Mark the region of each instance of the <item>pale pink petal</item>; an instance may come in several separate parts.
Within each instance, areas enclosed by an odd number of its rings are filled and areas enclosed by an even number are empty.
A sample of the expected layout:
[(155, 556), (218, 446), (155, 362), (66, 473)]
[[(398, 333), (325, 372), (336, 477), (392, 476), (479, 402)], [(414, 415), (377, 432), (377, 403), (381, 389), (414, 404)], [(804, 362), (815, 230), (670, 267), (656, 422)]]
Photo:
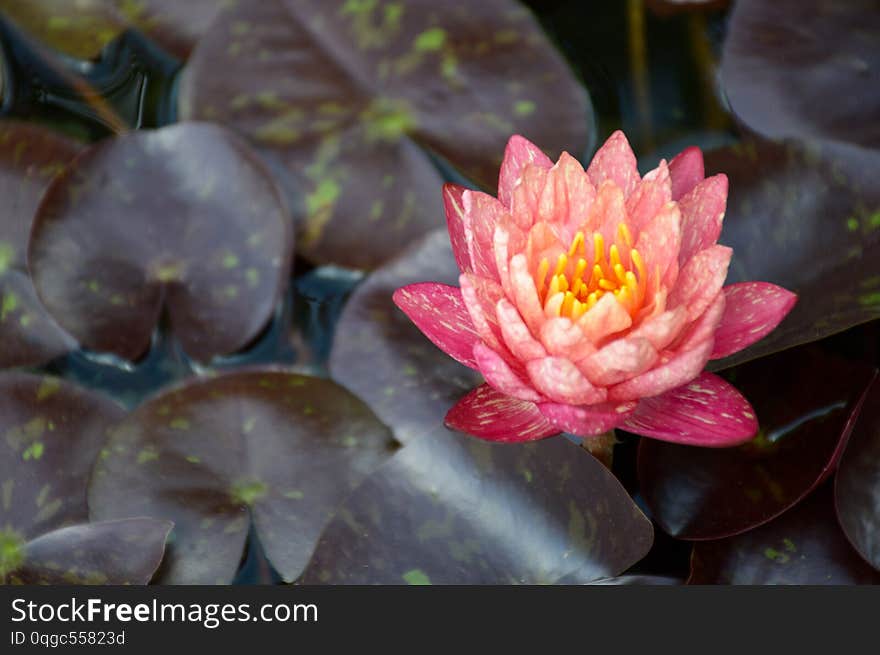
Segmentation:
[(705, 249), (716, 243), (721, 233), (728, 192), (728, 180), (725, 174), (713, 176), (702, 181), (691, 191), (679, 200), (679, 206), (682, 218), (681, 223), (682, 240), (678, 260), (681, 267), (696, 253)]
[(528, 384), (492, 349), (481, 343), (477, 343), (474, 347), (473, 355), (479, 370), (488, 384), (498, 391), (505, 394), (521, 400), (537, 402), (545, 399)]
[(470, 274), (462, 274), (459, 279), (461, 287), (461, 296), (476, 331), (482, 341), (507, 359), (514, 359), (503, 344), (500, 327), (498, 324), (495, 309), (497, 302), (504, 297), (503, 289), (496, 283), (488, 279)]
[(597, 386), (608, 386), (622, 382), (646, 371), (658, 361), (659, 355), (647, 339), (628, 337), (615, 340), (605, 346), (589, 357), (578, 361), (577, 365), (591, 383)]
[(673, 158), (669, 165), (669, 169), (672, 185), (672, 200), (678, 200), (693, 189), (705, 177), (703, 156), (701, 150), (696, 147), (689, 147)]
[(496, 225), (493, 237), (493, 249), (499, 280), (505, 292), (510, 298), (514, 295), (510, 278), (510, 260), (513, 254), (521, 251), (525, 247), (526, 237), (524, 232), (511, 222)]
[(726, 447), (738, 445), (751, 439), (757, 431), (758, 424), (754, 411), (747, 400), (729, 383), (712, 373), (704, 372), (689, 384), (676, 388), (656, 397), (642, 400), (634, 413), (625, 420), (623, 428), (634, 433), (676, 443), (706, 447)]
[(726, 298), (725, 310), (715, 334), (715, 343), (711, 358), (716, 359), (727, 356), (739, 351), (761, 339), (774, 329), (791, 310), (797, 301), (797, 295), (781, 287), (766, 282), (744, 282), (727, 286), (722, 290)]
[(542, 344), (535, 339), (522, 319), (519, 312), (510, 301), (505, 298), (498, 301), (496, 308), (496, 314), (504, 341), (508, 348), (517, 359), (524, 362), (544, 357), (547, 353)]
[(447, 226), (454, 256), (460, 272), (472, 272), (473, 270), (467, 243), (462, 195), (467, 189), (456, 184), (445, 184), (443, 188), (443, 199), (447, 221)]
[(544, 320), (544, 314), (532, 276), (528, 269), (526, 256), (521, 253), (511, 258), (510, 267), (511, 282), (514, 292), (514, 300), (518, 310), (524, 321), (533, 335), (539, 334), (541, 325)]
[(555, 402), (578, 405), (585, 404), (592, 404), (604, 401), (606, 396), (605, 390), (596, 388), (582, 375), (574, 363), (564, 357), (548, 357), (528, 362), (526, 367), (533, 385), (540, 392)]
[(623, 132), (618, 130), (612, 134), (594, 156), (587, 170), (588, 174), (594, 185), (598, 187), (606, 180), (612, 180), (622, 189), (626, 198), (632, 193), (640, 179), (638, 171), (636, 158)]
[(607, 337), (630, 327), (632, 323), (630, 315), (613, 294), (607, 293), (601, 297), (597, 303), (578, 320), (578, 324), (586, 336), (593, 344), (597, 344)]
[(593, 436), (602, 434), (620, 425), (637, 406), (636, 401), (625, 403), (604, 403), (587, 406), (578, 406), (554, 403), (542, 403), (537, 406), (544, 416), (556, 427), (561, 431), (580, 436)]
[(510, 208), (512, 219), (522, 230), (528, 231), (534, 223), (538, 214), (539, 201), (547, 181), (548, 169), (532, 164), (527, 164), (523, 170), (520, 182), (514, 187)]
[[(619, 224), (627, 220), (625, 205), (625, 197), (623, 192), (613, 181), (606, 181), (598, 187), (597, 195), (585, 223), (585, 232), (588, 239), (592, 240), (590, 236), (592, 232), (598, 231), (606, 238), (606, 250), (614, 241)], [(590, 266), (595, 262), (589, 259)], [(593, 251), (590, 246), (588, 252)]]
[(466, 190), (463, 195), (465, 233), (470, 260), (475, 274), (499, 282), (498, 272), (494, 254), (494, 235), (496, 226), (500, 223), (506, 214), (506, 210), (496, 198), (482, 192)]
[(548, 221), (558, 225), (565, 234), (564, 241), (570, 241), (579, 228), (593, 203), (596, 196), (596, 190), (580, 163), (567, 152), (563, 152), (559, 160), (548, 173), (546, 183), (539, 200), (538, 220)]
[(547, 258), (552, 269), (555, 265), (559, 254), (568, 248), (560, 241), (558, 233), (553, 226), (545, 221), (539, 221), (532, 226), (527, 235), (525, 252), (530, 269), (536, 269), (542, 259)]
[(514, 135), (508, 140), (500, 170), (498, 188), (498, 198), (506, 207), (510, 207), (513, 199), (513, 191), (520, 180), (524, 169), (527, 164), (532, 164), (547, 169), (553, 166), (552, 162), (536, 145), (519, 135)]
[(690, 350), (707, 339), (712, 338), (722, 318), (725, 308), (725, 295), (720, 290), (704, 312), (698, 318), (683, 329), (679, 338), (672, 344), (671, 349), (678, 351)]
[(628, 225), (635, 234), (668, 203), (672, 200), (671, 178), (665, 160), (663, 160), (656, 169), (649, 172), (640, 182), (633, 193), (626, 199), (626, 211), (628, 215)]
[(612, 387), (608, 391), (608, 400), (615, 401), (625, 401), (654, 396), (687, 383), (694, 379), (702, 370), (708, 360), (713, 344), (711, 337), (691, 350), (681, 352), (667, 360), (668, 355), (663, 355), (658, 366), (651, 370), (638, 376)]
[(584, 335), (582, 329), (568, 318), (556, 316), (547, 320), (541, 327), (540, 338), (547, 351), (554, 355), (564, 356), (573, 361), (577, 361), (594, 353), (597, 349)]
[(676, 203), (669, 202), (660, 209), (658, 213), (643, 226), (636, 243), (636, 248), (642, 257), (649, 272), (649, 276), (653, 276), (658, 269), (662, 282), (668, 286), (675, 282), (677, 271), (676, 265), (678, 254), (681, 244), (681, 213)]
[(538, 409), (534, 403), (518, 400), (494, 390), (487, 383), (471, 391), (454, 406), (446, 415), (445, 422), (448, 427), (484, 439), (497, 442), (522, 442), (536, 440), (558, 434), (560, 430), (551, 424)]
[(398, 289), (393, 294), (393, 301), (436, 346), (461, 363), (472, 368), (477, 368), (473, 355), (473, 347), (480, 340), (463, 300), (460, 288), (433, 282), (414, 283)]
[(670, 309), (680, 306), (687, 308), (689, 320), (695, 320), (705, 311), (723, 286), (732, 253), (730, 248), (716, 244), (694, 255), (681, 270), (676, 284), (669, 295), (667, 305)]
[(662, 350), (672, 343), (681, 332), (687, 321), (687, 311), (683, 306), (675, 309), (662, 312), (644, 319), (639, 326), (631, 331), (627, 337), (632, 338), (643, 338), (648, 340), (657, 351)]

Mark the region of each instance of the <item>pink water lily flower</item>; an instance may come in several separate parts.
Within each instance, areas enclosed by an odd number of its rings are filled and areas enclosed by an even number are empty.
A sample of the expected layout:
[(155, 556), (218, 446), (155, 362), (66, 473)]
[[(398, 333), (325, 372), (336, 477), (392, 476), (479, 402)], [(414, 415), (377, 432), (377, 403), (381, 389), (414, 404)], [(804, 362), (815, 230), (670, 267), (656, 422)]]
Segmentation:
[(629, 144), (622, 132), (615, 132), (599, 150), (586, 170), (566, 152), (554, 164), (533, 144), (518, 135), (509, 140), (500, 172), (498, 198), (450, 184), (443, 191), (452, 248), (461, 274), (459, 288), (430, 281), (397, 289), (393, 300), (435, 345), (463, 364), (479, 371), (486, 380), (449, 410), (447, 426), (488, 440), (510, 442), (536, 440), (564, 431), (583, 436), (600, 435), (616, 427), (657, 439), (703, 446), (729, 446), (749, 440), (757, 430), (757, 417), (747, 400), (726, 380), (703, 370), (707, 362), (741, 350), (772, 331), (796, 303), (796, 295), (768, 282), (746, 282), (723, 287), (732, 250), (718, 243), (729, 188), (725, 174), (705, 178), (701, 150), (690, 148), (641, 177)]

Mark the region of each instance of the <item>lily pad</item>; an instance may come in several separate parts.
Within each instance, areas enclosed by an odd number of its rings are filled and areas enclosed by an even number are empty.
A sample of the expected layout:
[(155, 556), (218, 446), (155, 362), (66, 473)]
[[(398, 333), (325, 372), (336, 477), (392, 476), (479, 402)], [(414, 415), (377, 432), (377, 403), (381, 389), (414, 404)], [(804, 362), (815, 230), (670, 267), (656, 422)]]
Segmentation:
[(735, 448), (710, 449), (673, 444), (649, 439), (641, 440), (638, 459), (640, 489), (654, 519), (666, 533), (678, 538), (693, 540), (715, 539), (740, 533), (771, 520), (798, 502), (833, 471), (861, 407), (874, 373), (870, 367), (852, 363), (823, 354), (817, 347), (807, 345), (729, 370), (729, 376), (736, 386), (753, 404), (760, 423), (759, 432), (753, 441)]
[(158, 568), (163, 556), (166, 538), (172, 527), (171, 522), (145, 518), (122, 519), (124, 520), (84, 524), (58, 529), (30, 541), (21, 548), (22, 560), (19, 566), (6, 574), (5, 582), (15, 584), (41, 584), (45, 585), (80, 584), (144, 585), (148, 583)]
[(325, 531), (300, 582), (307, 584), (470, 584), (551, 583), (576, 571), (579, 579), (594, 579), (617, 575), (639, 560), (651, 547), (653, 532), (650, 524), (614, 476), (604, 466), (578, 446), (561, 437), (517, 446), (493, 444), (439, 429), (411, 442), (349, 497)]
[(851, 543), (867, 561), (880, 571), (880, 482), (880, 383), (875, 379), (866, 399), (864, 407), (841, 460), (835, 480), (836, 503), (839, 521)]
[(774, 331), (749, 348), (715, 363), (714, 368), (722, 368), (807, 342), (818, 340), (853, 326), (880, 317), (880, 190), (875, 179), (880, 166), (880, 153), (849, 146), (812, 145), (754, 140), (706, 154), (706, 174), (725, 172), (729, 178), (730, 193), (721, 241), (734, 249), (726, 283), (755, 280), (775, 283), (797, 293), (800, 298), (792, 311)]
[(521, 133), (556, 155), (563, 148), (580, 155), (591, 142), (592, 109), (586, 93), (529, 11), (513, 0), (487, 0), (483, 2), (414, 0), (407, 2), (283, 0), (244, 3), (221, 13), (193, 53), (180, 85), (180, 116), (230, 124), (275, 157), (284, 171), (293, 196), (301, 200), (294, 209), (299, 229), (298, 252), (315, 261), (370, 269), (393, 255), (414, 239), (443, 224), (440, 183), (430, 157), (439, 157), (479, 184), (494, 189), (505, 144), (511, 133)]
[(847, 541), (837, 524), (831, 488), (826, 485), (815, 492), (801, 504), (772, 522), (745, 534), (721, 540), (701, 542), (695, 545), (692, 557), (692, 568), (688, 584), (720, 584), (753, 585), (759, 584), (812, 585), (880, 584), (880, 574), (865, 563)]
[(287, 209), (271, 177), (242, 140), (220, 127), (206, 124), (181, 124), (152, 131), (140, 131), (102, 142), (83, 152), (50, 186), (38, 210), (31, 237), (29, 259), (35, 287), (47, 310), (86, 348), (133, 360), (144, 354), (163, 309), (167, 310), (173, 331), (189, 355), (201, 361), (239, 350), (250, 342), (267, 324), (285, 287), (289, 271), (291, 236)]
[(389, 455), (395, 443), (388, 431), (361, 402), (332, 382), (276, 370), (253, 370), (196, 381), (168, 390), (140, 406), (118, 425), (94, 472), (89, 493), (89, 508), (94, 521), (141, 515), (173, 520), (175, 525), (159, 582), (173, 584), (224, 584), (232, 580), (238, 567), (251, 520), (270, 562), (286, 581), (295, 579), (306, 564), (321, 531), (338, 503)]
[(4, 120), (0, 124), (0, 196), (3, 200), (0, 210), (0, 343), (0, 368), (38, 365), (66, 352), (75, 346), (74, 340), (62, 330), (41, 306), (28, 274), (26, 260), (28, 239), (33, 218), (41, 196), (51, 180), (76, 154), (81, 146), (39, 126)]
[(479, 374), (454, 360), (426, 339), (409, 318), (393, 304), (392, 295), (396, 289), (410, 283), (428, 280), (457, 285), (459, 275), (446, 230), (438, 230), (425, 237), (402, 255), (373, 272), (354, 292), (348, 301), (339, 320), (329, 361), (330, 375), (365, 401), (382, 421), (391, 427), (399, 441), (408, 443), (432, 428), (443, 425), (444, 416), (458, 399), (483, 381)]
[(880, 125), (876, 119), (880, 112), (880, 13), (875, 0), (773, 0), (738, 0), (732, 14), (723, 54), (721, 77), (733, 111), (749, 128), (772, 138), (822, 139), (876, 148), (880, 147)]

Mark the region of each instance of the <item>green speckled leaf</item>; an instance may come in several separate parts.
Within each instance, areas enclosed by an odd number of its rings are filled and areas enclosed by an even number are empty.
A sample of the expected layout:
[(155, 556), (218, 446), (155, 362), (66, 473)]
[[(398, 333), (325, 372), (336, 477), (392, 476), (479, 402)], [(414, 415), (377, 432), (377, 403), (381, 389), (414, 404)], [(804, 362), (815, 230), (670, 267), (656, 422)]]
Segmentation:
[(847, 541), (836, 520), (830, 484), (825, 485), (796, 507), (770, 523), (742, 535), (716, 541), (698, 542), (693, 551), (689, 584), (735, 584), (740, 585), (787, 584), (829, 585), (860, 584), (880, 584), (880, 574), (865, 563)]
[(33, 218), (41, 196), (51, 180), (77, 153), (79, 145), (38, 126), (11, 121), (0, 121), (0, 256), (0, 368), (41, 364), (69, 350), (75, 345), (72, 338), (65, 334), (43, 308), (38, 299), (28, 274), (26, 261), (28, 238)]
[(562, 437), (516, 446), (492, 444), (441, 429), (427, 434), (409, 444), (347, 499), (323, 534), (311, 562), (301, 578), (301, 583), (364, 584), (467, 584), (551, 583), (576, 571), (578, 579), (595, 579), (619, 574), (644, 556), (652, 544), (653, 528), (617, 480), (604, 466), (582, 449)]
[(711, 449), (678, 445), (643, 438), (638, 452), (640, 490), (655, 520), (665, 532), (679, 539), (715, 539), (743, 532), (772, 519), (799, 501), (834, 470), (842, 449), (864, 402), (865, 394), (874, 374), (870, 366), (846, 361), (825, 354), (815, 346), (804, 346), (727, 370), (728, 377), (753, 404), (760, 423), (758, 436), (751, 442), (737, 448)]
[(443, 418), (451, 406), (463, 395), (482, 381), (478, 374), (457, 362), (434, 346), (393, 303), (392, 294), (396, 289), (409, 283), (430, 280), (458, 286), (458, 273), (447, 232), (441, 229), (425, 237), (405, 253), (375, 271), (357, 288), (348, 301), (339, 320), (329, 364), (332, 377), (366, 401), (380, 418), (393, 429), (397, 438), (404, 443), (443, 423)]
[(295, 199), (299, 229), (298, 252), (318, 262), (372, 268), (430, 229), (443, 225), (440, 179), (426, 153), (441, 157), (477, 183), (494, 190), (504, 146), (510, 134), (521, 133), (556, 156), (563, 148), (580, 156), (592, 137), (590, 100), (529, 12), (514, 0), (451, 0), (440, 4), (427, 0), (260, 0), (221, 14), (194, 52), (181, 82), (180, 115), (230, 124), (277, 159)]
[(841, 460), (835, 483), (836, 506), (840, 523), (851, 542), (867, 561), (880, 571), (880, 482), (880, 382), (875, 380), (868, 394), (861, 414)]
[(86, 348), (136, 360), (146, 349), (164, 306), (172, 328), (188, 354), (201, 361), (245, 347), (267, 323), (287, 283), (291, 246), (291, 231), (286, 206), (271, 177), (242, 140), (217, 125), (186, 123), (151, 131), (140, 131), (102, 142), (83, 152), (51, 185), (38, 211), (30, 241), (29, 260), (36, 289), (48, 311)]
[(175, 522), (160, 583), (228, 583), (236, 573), (251, 520), (271, 563), (286, 580), (296, 579), (307, 562), (321, 530), (334, 509), (351, 490), (389, 455), (395, 443), (388, 431), (360, 401), (330, 381), (273, 370), (253, 370), (190, 383), (165, 392), (137, 408), (114, 430), (106, 455), (97, 464), (90, 487), (89, 506), (93, 521), (144, 515)]
[(0, 531), (12, 531), (25, 540), (33, 539), (53, 530), (85, 521), (88, 515), (86, 504), (86, 487), (93, 464), (107, 437), (107, 429), (124, 415), (124, 410), (108, 399), (55, 378), (19, 373), (0, 373)]
[(132, 518), (120, 520), (77, 525), (59, 529), (32, 540), (24, 548), (24, 562), (18, 569), (7, 575), (7, 583), (17, 584), (144, 585), (150, 581), (162, 561), (166, 538), (172, 527), (171, 522), (145, 518)]
[(772, 138), (824, 139), (876, 148), (880, 147), (880, 55), (880, 10), (875, 0), (738, 0), (732, 13), (728, 35), (725, 41), (721, 77), (727, 96), (736, 115), (752, 129)]
[(758, 280), (776, 283), (799, 294), (799, 301), (777, 329), (747, 349), (714, 364), (713, 368), (721, 368), (825, 337), (861, 323), (880, 318), (880, 187), (875, 180), (880, 169), (880, 152), (843, 145), (812, 145), (754, 140), (733, 147), (712, 151), (706, 155), (706, 173), (727, 173), (730, 192), (721, 243), (735, 249), (726, 282)]

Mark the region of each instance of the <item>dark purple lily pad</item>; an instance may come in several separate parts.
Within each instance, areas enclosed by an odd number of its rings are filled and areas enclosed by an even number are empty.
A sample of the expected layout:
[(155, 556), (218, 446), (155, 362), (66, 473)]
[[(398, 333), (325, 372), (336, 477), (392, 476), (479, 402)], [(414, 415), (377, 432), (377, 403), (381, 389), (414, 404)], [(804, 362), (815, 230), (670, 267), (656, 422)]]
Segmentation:
[(796, 507), (770, 523), (742, 535), (716, 541), (699, 542), (694, 547), (688, 584), (734, 584), (738, 585), (775, 584), (841, 585), (846, 584), (880, 584), (880, 575), (864, 562), (846, 540), (836, 521), (833, 500), (830, 486), (823, 486)]
[(35, 288), (49, 312), (86, 348), (134, 360), (145, 352), (164, 306), (175, 334), (191, 357), (201, 360), (233, 352), (247, 345), (268, 322), (285, 287), (289, 271), (291, 231), (286, 206), (271, 177), (242, 140), (220, 127), (206, 124), (181, 124), (153, 131), (140, 131), (98, 144), (83, 152), (50, 186), (38, 210), (31, 237), (29, 257)]
[(754, 345), (714, 364), (713, 368), (723, 368), (796, 345), (820, 339), (853, 326), (880, 317), (880, 187), (876, 183), (876, 174), (880, 167), (880, 151), (869, 151), (850, 146), (779, 144), (756, 140), (706, 153), (706, 174), (722, 172), (728, 174), (730, 194), (721, 242), (735, 249), (726, 283), (748, 280), (774, 282), (799, 294), (798, 303), (778, 328)]
[(367, 402), (380, 419), (392, 428), (399, 441), (406, 443), (443, 423), (443, 418), (453, 404), (468, 391), (482, 382), (481, 376), (443, 353), (423, 335), (407, 316), (393, 304), (392, 295), (397, 288), (413, 282), (434, 281), (458, 286), (458, 273), (447, 232), (441, 230), (428, 235), (399, 257), (373, 272), (355, 291), (347, 302), (338, 324), (329, 363), (331, 376)]
[(163, 393), (142, 405), (117, 426), (105, 452), (96, 465), (89, 493), (89, 508), (94, 521), (142, 515), (175, 521), (160, 583), (228, 583), (236, 574), (251, 519), (269, 560), (286, 581), (295, 579), (307, 562), (323, 526), (342, 499), (390, 454), (395, 443), (389, 432), (360, 401), (331, 381), (274, 370), (252, 370), (189, 383)]
[(41, 196), (51, 180), (78, 152), (80, 145), (38, 126), (11, 121), (1, 121), (0, 129), (0, 243), (0, 368), (38, 365), (66, 352), (75, 346), (73, 339), (62, 330), (43, 308), (37, 297), (27, 271), (26, 254), (31, 224)]
[(66, 584), (91, 585), (103, 584), (122, 585), (134, 584), (143, 585), (150, 581), (162, 560), (167, 536), (173, 526), (171, 522), (145, 518), (122, 519), (124, 520), (84, 524), (58, 529), (30, 541), (22, 547), (22, 563), (4, 577), (7, 583), (55, 585)]
[(565, 149), (580, 155), (590, 143), (591, 106), (585, 93), (528, 10), (512, 0), (488, 0), (483, 2), (414, 0), (402, 3), (268, 0), (244, 3), (221, 14), (194, 51), (180, 86), (180, 114), (185, 118), (219, 121), (235, 127), (276, 158), (286, 174), (292, 196), (299, 200), (295, 213), (299, 227), (298, 252), (316, 262), (370, 268), (394, 255), (415, 238), (443, 224), (441, 180), (427, 154), (438, 156), (486, 188), (494, 189), (505, 144), (511, 134), (522, 133), (554, 155)]
[(739, 0), (735, 5), (725, 43), (721, 73), (724, 86), (733, 110), (750, 128), (772, 138), (825, 139), (876, 148), (880, 147), (880, 53), (880, 11), (875, 0), (772, 0)]
[(835, 481), (836, 504), (839, 521), (849, 540), (864, 558), (880, 571), (880, 500), (880, 383), (876, 379), (866, 397), (864, 407), (842, 457)]
[(864, 400), (864, 395), (874, 375), (871, 367), (852, 363), (825, 355), (816, 347), (807, 345), (732, 369), (728, 375), (740, 391), (752, 402), (760, 423), (759, 432), (753, 441), (735, 448), (713, 449), (685, 446), (645, 438), (640, 444), (638, 462), (640, 488), (653, 517), (665, 532), (677, 538), (694, 540), (715, 539), (740, 533), (771, 520), (799, 501), (833, 471)]
[(593, 457), (563, 437), (514, 446), (488, 443), (440, 429), (412, 441), (350, 496), (327, 527), (300, 582), (343, 584), (473, 584), (550, 583), (576, 571), (578, 579), (594, 579), (617, 575), (642, 558), (652, 546), (653, 528), (614, 476)]

